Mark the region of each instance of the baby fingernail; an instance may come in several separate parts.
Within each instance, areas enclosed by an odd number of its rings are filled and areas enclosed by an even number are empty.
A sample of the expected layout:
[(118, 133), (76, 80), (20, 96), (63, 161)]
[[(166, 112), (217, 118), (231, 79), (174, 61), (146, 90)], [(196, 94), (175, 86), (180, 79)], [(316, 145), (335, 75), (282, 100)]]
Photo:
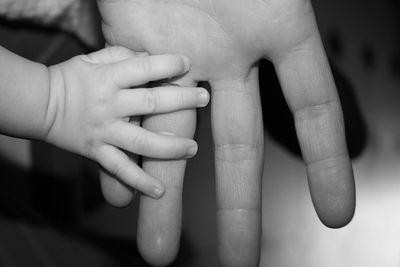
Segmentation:
[(188, 71), (190, 67), (190, 63), (189, 59), (185, 56), (181, 56), (182, 60), (184, 64), (184, 72), (187, 72)]
[(187, 155), (187, 157), (192, 157), (196, 155), (198, 150), (198, 148), (197, 143), (196, 145), (190, 148), (189, 149)]
[(205, 89), (201, 89), (199, 92), (199, 101), (200, 107), (203, 107), (207, 105), (209, 101), (209, 94)]
[(163, 196), (164, 192), (164, 190), (163, 189), (159, 187), (155, 187), (153, 190), (153, 196), (157, 199), (161, 198)]

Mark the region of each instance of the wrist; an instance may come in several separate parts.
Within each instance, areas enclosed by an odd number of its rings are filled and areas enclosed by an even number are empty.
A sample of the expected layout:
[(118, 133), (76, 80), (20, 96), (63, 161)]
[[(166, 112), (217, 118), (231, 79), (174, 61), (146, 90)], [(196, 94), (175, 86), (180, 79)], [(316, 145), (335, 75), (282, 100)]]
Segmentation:
[(0, 133), (21, 138), (37, 139), (42, 140), (44, 135), (45, 130), (44, 125), (49, 100), (50, 82), (49, 70), (45, 65), (28, 60), (0, 47), (0, 57), (4, 63), (0, 67), (0, 126)]
[(57, 118), (62, 112), (64, 104), (63, 100), (64, 84), (64, 79), (62, 71), (58, 65), (54, 65), (47, 68), (48, 70), (48, 78), (49, 82), (47, 106), (46, 107), (45, 113), (41, 140), (50, 143), (54, 143), (55, 137), (54, 139)]

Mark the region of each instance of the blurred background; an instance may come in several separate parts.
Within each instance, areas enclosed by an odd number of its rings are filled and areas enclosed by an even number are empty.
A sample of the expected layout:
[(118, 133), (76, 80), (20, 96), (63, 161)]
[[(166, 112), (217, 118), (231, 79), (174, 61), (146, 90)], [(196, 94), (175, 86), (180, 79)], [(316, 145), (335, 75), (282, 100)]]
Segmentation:
[[(292, 118), (285, 103), (271, 64), (265, 61), (261, 63), (260, 80), (266, 133), (265, 140), (265, 158), (263, 182), (263, 226), (261, 266), (287, 267), (320, 266), (334, 267), (379, 266), (400, 266), (400, 43), (400, 0), (320, 0), (313, 3), (324, 44), (332, 66), (344, 110), (348, 144), (353, 161), (357, 188), (357, 207), (354, 219), (346, 228), (333, 230), (325, 227), (319, 222), (312, 206), (304, 168), (295, 136)], [(146, 266), (137, 251), (135, 240), (138, 196), (128, 208), (117, 209), (106, 204), (100, 193), (97, 169), (93, 163), (43, 143), (0, 136), (0, 266), (111, 266)], [(183, 232), (180, 252), (174, 266), (217, 266), (214, 173), (210, 118), (210, 109), (200, 110), (196, 136), (200, 149), (198, 155), (188, 162), (183, 197)], [(99, 35), (86, 33), (90, 31), (98, 33), (98, 27), (85, 29), (79, 25), (51, 29), (31, 24), (31, 22), (0, 20), (0, 45), (29, 59), (49, 65), (63, 61), (75, 55), (90, 52)]]

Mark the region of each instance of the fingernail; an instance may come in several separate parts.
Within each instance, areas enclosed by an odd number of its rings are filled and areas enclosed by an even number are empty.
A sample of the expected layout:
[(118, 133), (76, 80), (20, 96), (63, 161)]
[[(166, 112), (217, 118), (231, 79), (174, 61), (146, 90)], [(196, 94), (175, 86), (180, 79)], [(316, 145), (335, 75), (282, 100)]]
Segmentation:
[(190, 62), (188, 58), (185, 56), (181, 56), (182, 60), (184, 64), (184, 72), (190, 71), (189, 70), (190, 66)]
[(205, 107), (209, 102), (209, 94), (205, 89), (201, 89), (199, 92), (199, 101), (200, 107)]
[(164, 192), (164, 190), (163, 189), (159, 187), (155, 187), (153, 190), (153, 196), (157, 199), (161, 198), (163, 196)]
[(198, 148), (197, 143), (196, 145), (190, 148), (189, 149), (187, 154), (187, 158), (188, 156), (189, 158), (195, 156), (197, 154)]

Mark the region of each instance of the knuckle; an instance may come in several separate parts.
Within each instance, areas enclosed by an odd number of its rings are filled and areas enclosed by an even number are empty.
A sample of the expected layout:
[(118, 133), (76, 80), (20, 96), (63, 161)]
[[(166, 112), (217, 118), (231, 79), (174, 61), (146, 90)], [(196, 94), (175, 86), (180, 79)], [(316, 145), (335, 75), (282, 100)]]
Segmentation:
[(137, 59), (137, 65), (140, 71), (145, 72), (143, 73), (148, 74), (152, 72), (152, 68), (151, 61), (146, 57), (140, 57), (138, 58)]
[(182, 90), (180, 90), (179, 95), (179, 102), (181, 106), (181, 107), (185, 107), (188, 106), (187, 96), (185, 92)]
[(337, 101), (326, 101), (328, 102), (318, 103), (314, 103), (308, 104), (302, 107), (295, 110), (294, 111), (294, 116), (296, 120), (301, 121), (311, 120), (320, 118), (333, 113), (338, 112), (340, 105)]
[(254, 160), (259, 158), (262, 153), (262, 145), (257, 144), (245, 143), (233, 143), (229, 144), (215, 144), (215, 158), (218, 160), (223, 161), (236, 162), (248, 160)]
[(111, 46), (112, 50), (110, 51), (112, 55), (112, 58), (117, 59), (115, 60), (122, 59), (134, 56), (134, 52), (124, 47), (118, 46)]
[(111, 68), (110, 71), (106, 71), (104, 74), (104, 84), (108, 85), (112, 85), (114, 87), (118, 87), (119, 85), (119, 80), (120, 82), (119, 76), (120, 72), (119, 68)]
[(124, 176), (124, 174), (126, 171), (126, 166), (123, 164), (117, 161), (112, 163), (109, 169), (110, 173), (115, 176), (120, 177)]
[(156, 111), (157, 103), (157, 97), (156, 92), (152, 89), (148, 89), (146, 92), (144, 102), (146, 110), (146, 111), (148, 114), (153, 113)]
[(118, 52), (117, 47), (113, 46), (110, 47), (106, 48), (105, 47), (106, 52), (106, 56), (105, 57), (110, 59), (112, 61), (116, 60), (117, 57), (118, 59)]
[(131, 152), (139, 154), (142, 154), (142, 152), (149, 149), (149, 143), (148, 138), (142, 135), (136, 135), (132, 140), (132, 150)]

